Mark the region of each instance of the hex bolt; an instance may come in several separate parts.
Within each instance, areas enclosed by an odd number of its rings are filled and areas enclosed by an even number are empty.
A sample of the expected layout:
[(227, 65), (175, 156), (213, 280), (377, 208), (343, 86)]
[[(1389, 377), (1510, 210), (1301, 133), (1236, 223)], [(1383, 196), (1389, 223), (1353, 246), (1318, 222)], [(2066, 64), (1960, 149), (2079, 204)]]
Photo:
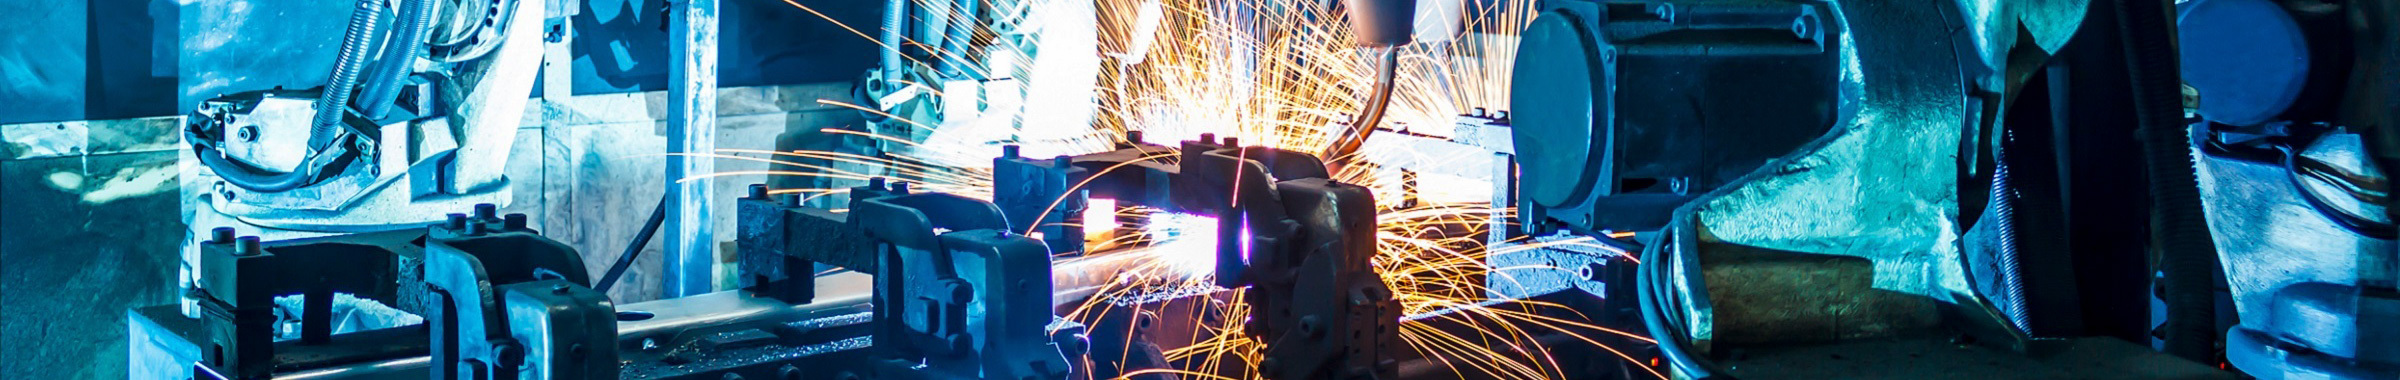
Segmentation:
[(504, 216), (504, 229), (514, 231), (527, 230), (529, 222), (527, 215), (520, 213), (511, 213)]
[(493, 204), (484, 203), (482, 204), (477, 204), (473, 206), (473, 217), (478, 220), (494, 220), (498, 219), (497, 206)]
[(500, 363), (522, 363), (524, 352), (523, 348), (515, 344), (502, 342), (504, 343), (495, 344), (493, 348), (495, 355)]
[(761, 184), (753, 184), (748, 186), (748, 195), (744, 199), (758, 199), (760, 200), (767, 199), (769, 193), (767, 185)]
[(1021, 146), (1014, 144), (1010, 144), (1002, 146), (1002, 158), (1015, 159), (1020, 157), (1021, 151)]
[(1317, 316), (1306, 316), (1301, 319), (1298, 327), (1302, 333), (1310, 337), (1322, 337), (1325, 332), (1321, 324), (1321, 319)]
[(1053, 157), (1053, 168), (1065, 169), (1072, 165), (1072, 161), (1071, 157), (1064, 155)]
[(465, 229), (468, 223), (467, 220), (467, 215), (458, 213), (446, 214), (445, 224), (444, 225), (447, 229), (456, 230), (461, 230)]
[(244, 126), (236, 130), (236, 137), (242, 142), (254, 142), (257, 138), (257, 130), (255, 126)]
[(882, 190), (887, 188), (887, 179), (879, 176), (870, 178), (868, 181), (867, 187), (873, 189)]
[(210, 243), (223, 244), (233, 242), (236, 237), (236, 230), (231, 227), (218, 227), (212, 229), (209, 241)]
[(902, 195), (906, 195), (910, 193), (912, 186), (910, 182), (904, 181), (891, 183), (890, 191), (895, 194)]
[(1510, 111), (1504, 110), (1496, 111), (1496, 119), (1505, 121), (1510, 119), (1511, 115)]
[(1474, 107), (1471, 111), (1469, 116), (1471, 116), (1480, 118), (1489, 116), (1489, 110), (1484, 107)]
[(738, 374), (734, 373), (725, 373), (720, 379), (727, 380), (745, 380), (746, 378)]
[(1145, 133), (1139, 130), (1125, 131), (1125, 138), (1127, 143), (1137, 145), (1145, 143)]
[(802, 379), (804, 374), (795, 366), (786, 364), (777, 369), (778, 377), (781, 380), (797, 380)]
[(1223, 145), (1230, 147), (1241, 147), (1240, 140), (1236, 137), (1231, 136), (1223, 137)]
[(261, 245), (260, 238), (256, 236), (241, 236), (236, 239), (235, 255), (240, 256), (248, 256), (261, 254), (263, 249)]
[(786, 207), (802, 207), (804, 199), (800, 194), (786, 194), (781, 197), (782, 205)]
[(1199, 142), (1206, 144), (1215, 144), (1217, 141), (1215, 133), (1202, 133), (1199, 137)]
[(483, 235), (489, 232), (488, 229), (488, 224), (484, 223), (469, 223), (464, 234), (471, 236), (476, 236)]

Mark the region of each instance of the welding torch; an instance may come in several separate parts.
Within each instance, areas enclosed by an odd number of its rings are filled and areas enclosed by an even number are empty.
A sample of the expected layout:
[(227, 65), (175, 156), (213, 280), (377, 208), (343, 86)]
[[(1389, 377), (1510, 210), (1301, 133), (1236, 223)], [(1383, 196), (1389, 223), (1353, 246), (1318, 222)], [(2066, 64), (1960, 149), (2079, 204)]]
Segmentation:
[(1320, 155), (1337, 173), (1339, 166), (1348, 161), (1364, 143), (1384, 117), (1396, 83), (1399, 48), (1411, 42), (1417, 0), (1342, 0), (1349, 21), (1357, 37), (1359, 46), (1368, 50), (1375, 58), (1376, 82), (1361, 112), (1353, 118), (1332, 144)]

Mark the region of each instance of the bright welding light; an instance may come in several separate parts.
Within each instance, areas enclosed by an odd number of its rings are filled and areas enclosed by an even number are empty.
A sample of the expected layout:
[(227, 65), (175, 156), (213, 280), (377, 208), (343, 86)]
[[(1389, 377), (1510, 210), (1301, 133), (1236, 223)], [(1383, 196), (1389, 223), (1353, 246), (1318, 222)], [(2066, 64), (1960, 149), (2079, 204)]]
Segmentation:
[(1115, 199), (1093, 198), (1087, 201), (1087, 206), (1081, 213), (1082, 223), (1087, 233), (1103, 233), (1117, 229), (1120, 225), (1115, 219), (1117, 206)]
[[(1145, 232), (1153, 241), (1152, 249), (1162, 252), (1160, 265), (1173, 273), (1186, 275), (1190, 278), (1207, 278), (1213, 276), (1217, 264), (1216, 253), (1219, 234), (1217, 219), (1205, 216), (1177, 213), (1159, 213), (1151, 216)], [(1244, 229), (1242, 238), (1245, 260), (1248, 253), (1248, 231)]]

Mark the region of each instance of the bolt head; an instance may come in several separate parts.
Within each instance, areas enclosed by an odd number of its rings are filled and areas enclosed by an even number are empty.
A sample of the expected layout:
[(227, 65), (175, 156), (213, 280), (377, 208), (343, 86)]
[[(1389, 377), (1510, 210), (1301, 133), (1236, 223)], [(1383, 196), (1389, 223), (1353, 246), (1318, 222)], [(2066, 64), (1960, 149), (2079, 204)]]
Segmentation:
[(958, 302), (969, 302), (974, 296), (974, 290), (972, 286), (961, 282), (948, 282), (945, 286), (945, 291), (947, 291), (952, 299)]

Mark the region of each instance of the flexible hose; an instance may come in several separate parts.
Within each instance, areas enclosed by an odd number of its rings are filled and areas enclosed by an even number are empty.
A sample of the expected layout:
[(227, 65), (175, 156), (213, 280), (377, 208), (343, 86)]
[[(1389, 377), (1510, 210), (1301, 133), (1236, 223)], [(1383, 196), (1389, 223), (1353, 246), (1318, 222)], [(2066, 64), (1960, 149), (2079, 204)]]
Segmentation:
[(382, 1), (376, 0), (359, 0), (353, 14), (335, 62), (335, 68), (316, 103), (316, 109), (308, 147), (312, 150), (322, 150), (333, 141), (337, 130), (341, 125), (354, 89), (364, 71), (368, 52), (378, 33), (378, 21), (383, 15)]
[[(192, 150), (200, 163), (208, 168), (226, 183), (253, 192), (281, 192), (299, 188), (313, 183), (325, 167), (329, 167), (346, 160), (349, 152), (339, 145), (330, 145), (324, 150), (313, 150), (305, 157), (300, 165), (290, 172), (278, 173), (227, 159), (216, 146), (204, 142), (218, 139), (199, 134), (197, 130), (188, 129), (184, 132), (186, 141), (195, 142)], [(337, 155), (329, 157), (322, 155), (331, 153)]]
[(217, 150), (203, 145), (196, 145), (194, 152), (202, 164), (209, 167), (216, 175), (227, 183), (254, 192), (281, 192), (299, 188), (308, 184), (314, 178), (305, 162), (302, 167), (287, 173), (274, 173), (256, 169), (247, 165), (225, 159)]
[(654, 237), (664, 221), (666, 202), (663, 198), (637, 233), (634, 240), (630, 243), (600, 280), (595, 284), (594, 289), (604, 294), (613, 286), (630, 267), (643, 249)]
[(2393, 240), (2400, 231), (2400, 227), (2392, 223), (2378, 221), (2346, 212), (2322, 199), (2303, 182), (2304, 171), (2299, 163), (2303, 160), (2296, 147), (2277, 147), (2282, 156), (2280, 163), (2286, 172), (2286, 183), (2306, 205), (2337, 226), (2365, 237), (2381, 240)]
[(944, 39), (943, 47), (947, 52), (945, 62), (945, 74), (953, 78), (977, 74), (966, 67), (972, 44), (970, 43), (975, 25), (981, 25), (979, 19), (980, 5), (978, 0), (955, 0), (956, 7), (951, 15), (957, 18), (949, 21), (948, 35)]
[(883, 27), (879, 39), (884, 48), (881, 55), (882, 80), (889, 84), (900, 79), (903, 63), (901, 50), (904, 43), (902, 31), (905, 26), (906, 16), (909, 0), (886, 0), (882, 23)]
[(2145, 171), (2150, 181), (2153, 242), (2158, 245), (2158, 268), (2162, 272), (2163, 302), (2167, 310), (2164, 351), (2186, 359), (2206, 363), (2215, 361), (2216, 339), (2213, 280), (2218, 260), (2203, 212), (2188, 134), (2184, 128), (2180, 71), (2170, 0), (2117, 0), (2119, 31), (2124, 42), (2143, 152)]
[(414, 62), (420, 58), (425, 49), (424, 43), (428, 37), (433, 19), (432, 0), (404, 0), (394, 24), (398, 27), (387, 41), (381, 54), (359, 95), (360, 109), (370, 118), (378, 119), (388, 116), (396, 100), (397, 93), (413, 70)]
[(1686, 349), (1683, 334), (1679, 331), (1669, 331), (1673, 320), (1666, 316), (1663, 303), (1673, 298), (1673, 294), (1664, 288), (1667, 274), (1663, 273), (1668, 248), (1682, 244), (1674, 234), (1669, 234), (1657, 243), (1638, 251), (1640, 264), (1636, 267), (1635, 282), (1637, 297), (1636, 303), (1647, 332), (1656, 344), (1656, 348), (1669, 366), (1677, 372), (1675, 378), (1694, 379), (1724, 378), (1723, 371), (1702, 362)]

